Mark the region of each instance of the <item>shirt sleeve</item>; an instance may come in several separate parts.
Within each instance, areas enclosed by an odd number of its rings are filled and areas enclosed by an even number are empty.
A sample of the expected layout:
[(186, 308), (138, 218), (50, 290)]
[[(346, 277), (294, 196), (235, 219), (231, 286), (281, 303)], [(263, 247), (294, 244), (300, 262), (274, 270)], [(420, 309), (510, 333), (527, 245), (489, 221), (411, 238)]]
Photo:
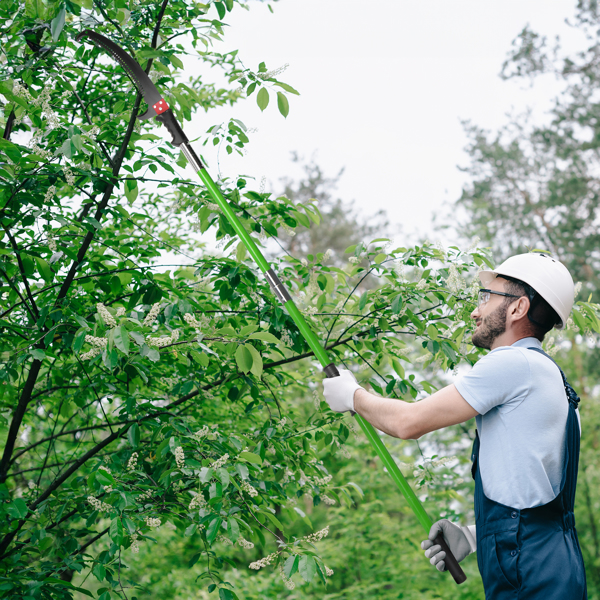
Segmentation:
[(523, 401), (529, 392), (530, 378), (530, 369), (528, 360), (520, 349), (507, 346), (495, 349), (476, 363), (472, 370), (455, 383), (456, 388), (464, 399), (482, 416), (496, 406), (504, 411), (509, 411), (515, 408)]

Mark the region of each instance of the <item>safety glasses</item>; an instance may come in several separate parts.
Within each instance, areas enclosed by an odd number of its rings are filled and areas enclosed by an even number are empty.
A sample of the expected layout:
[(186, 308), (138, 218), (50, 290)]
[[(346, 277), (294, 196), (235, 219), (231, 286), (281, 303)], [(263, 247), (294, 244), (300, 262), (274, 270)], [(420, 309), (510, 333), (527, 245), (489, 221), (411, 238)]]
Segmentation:
[(495, 291), (490, 289), (480, 288), (479, 291), (478, 303), (478, 307), (484, 306), (490, 299), (492, 294), (507, 297), (518, 298), (523, 297), (507, 293)]

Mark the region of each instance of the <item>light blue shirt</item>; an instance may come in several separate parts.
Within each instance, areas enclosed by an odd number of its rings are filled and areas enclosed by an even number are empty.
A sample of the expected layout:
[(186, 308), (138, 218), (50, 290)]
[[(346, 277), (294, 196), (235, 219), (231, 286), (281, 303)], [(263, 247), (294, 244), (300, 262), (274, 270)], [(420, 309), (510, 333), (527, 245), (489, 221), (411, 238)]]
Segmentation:
[(455, 384), (459, 394), (480, 414), (475, 418), (480, 439), (479, 463), (484, 493), (490, 499), (510, 507), (521, 509), (542, 505), (554, 499), (559, 494), (562, 475), (566, 421), (568, 412), (568, 402), (559, 369), (548, 357), (527, 348), (542, 346), (537, 338), (524, 338), (509, 346), (496, 348), (477, 362), (471, 370)]

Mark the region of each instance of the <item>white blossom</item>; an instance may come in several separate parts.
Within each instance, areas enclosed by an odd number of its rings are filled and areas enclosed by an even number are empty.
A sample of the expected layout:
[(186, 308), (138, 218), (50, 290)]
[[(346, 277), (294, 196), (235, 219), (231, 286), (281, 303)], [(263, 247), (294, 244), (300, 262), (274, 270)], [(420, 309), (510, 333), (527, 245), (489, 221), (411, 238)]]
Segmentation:
[(99, 347), (95, 346), (91, 349), (91, 350), (82, 354), (81, 355), (81, 360), (85, 361), (86, 360), (94, 358), (96, 356), (101, 353), (101, 349)]
[(153, 305), (148, 313), (145, 318), (142, 324), (144, 326), (151, 326), (155, 321), (160, 311), (160, 302)]
[(251, 542), (244, 539), (244, 538), (240, 536), (237, 541), (238, 545), (239, 545), (243, 548), (248, 549), (250, 549), (254, 548), (254, 543)]
[(210, 433), (210, 428), (206, 425), (205, 424), (202, 428), (194, 433), (193, 436), (196, 440), (197, 441), (199, 441)]
[(177, 466), (177, 468), (181, 469), (185, 467), (185, 457), (183, 448), (180, 446), (175, 449), (174, 453), (175, 459)]
[(187, 324), (197, 329), (201, 328), (200, 327), (200, 324), (192, 313), (185, 313), (184, 315), (184, 319)]
[(107, 309), (103, 303), (97, 303), (97, 311), (100, 316), (108, 328), (112, 328), (116, 326), (116, 321), (112, 315)]
[(427, 286), (427, 280), (423, 279), (419, 279), (421, 280), (417, 283), (416, 288), (418, 290), (422, 290), (426, 288)]
[(126, 308), (124, 307), (119, 307), (116, 312), (116, 317), (119, 318), (125, 316), (126, 312)]
[(259, 495), (257, 490), (247, 482), (243, 481), (240, 486), (242, 490), (242, 491), (246, 492), (249, 496), (253, 498)]
[(278, 569), (280, 573), (280, 575), (287, 589), (292, 590), (295, 588), (295, 583), (289, 578), (285, 575), (283, 564), (280, 563)]
[(114, 510), (111, 505), (103, 502), (91, 495), (87, 499), (88, 503), (96, 510), (100, 512), (108, 512)]
[(331, 577), (334, 573), (334, 571), (326, 566), (325, 565), (326, 576)]
[(132, 471), (136, 469), (137, 465), (138, 453), (134, 452), (128, 461), (127, 465), (127, 469), (128, 471)]
[(225, 454), (215, 461), (210, 465), (210, 468), (216, 469), (221, 467), (227, 462), (229, 458), (229, 454)]
[(207, 503), (202, 493), (196, 493), (192, 498), (189, 505), (189, 510), (193, 510), (203, 508)]
[(145, 339), (148, 346), (160, 347), (165, 347), (170, 345), (174, 343), (178, 340), (179, 336), (179, 330), (173, 330), (170, 336), (162, 336), (158, 338), (153, 337), (149, 336)]
[(577, 297), (581, 290), (582, 286), (582, 282), (577, 282), (574, 289), (574, 297)]
[(85, 342), (89, 343), (98, 348), (103, 348), (107, 346), (108, 340), (107, 338), (101, 338), (90, 335), (86, 335), (85, 338)]
[(328, 535), (329, 531), (329, 526), (326, 526), (325, 528), (307, 536), (303, 537), (302, 540), (310, 543), (314, 543), (319, 541)]
[(98, 470), (103, 470), (111, 474), (111, 469), (103, 465), (100, 465), (98, 468)]
[(332, 479), (332, 476), (333, 475), (329, 474), (321, 478), (315, 477), (313, 480), (316, 485), (320, 486), (324, 486), (328, 484)]
[(266, 557), (254, 562), (249, 565), (249, 568), (255, 570), (259, 570), (264, 567), (268, 566), (276, 557), (279, 553), (275, 552)]
[(358, 257), (353, 256), (349, 258), (349, 262), (353, 264), (357, 264), (360, 262), (360, 258)]
[(459, 275), (457, 267), (452, 263), (449, 268), (449, 275), (446, 281), (447, 286), (451, 292), (456, 293), (460, 292), (465, 286), (464, 281)]
[(159, 518), (153, 518), (149, 516), (148, 515), (145, 519), (145, 523), (148, 527), (152, 527), (156, 528), (161, 526), (161, 519)]
[(328, 506), (335, 505), (336, 502), (335, 499), (329, 497), (325, 495), (321, 496), (321, 499), (325, 505), (330, 505)]
[(138, 553), (139, 551), (138, 537), (138, 533), (136, 532), (132, 534), (131, 533), (130, 539), (131, 537), (131, 546), (130, 546), (133, 553)]

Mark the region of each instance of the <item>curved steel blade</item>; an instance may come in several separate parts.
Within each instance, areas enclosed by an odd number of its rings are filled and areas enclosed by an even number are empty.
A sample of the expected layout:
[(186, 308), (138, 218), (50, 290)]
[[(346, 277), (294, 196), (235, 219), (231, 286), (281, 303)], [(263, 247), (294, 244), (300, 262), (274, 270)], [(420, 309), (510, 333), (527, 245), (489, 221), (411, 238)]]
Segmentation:
[(116, 44), (102, 35), (87, 29), (78, 34), (76, 39), (80, 41), (82, 37), (86, 37), (109, 52), (114, 59), (122, 66), (128, 76), (139, 91), (148, 105), (148, 110), (142, 115), (138, 115), (138, 119), (147, 119), (155, 117), (169, 109), (168, 105), (159, 92), (155, 85), (142, 68), (131, 56)]

